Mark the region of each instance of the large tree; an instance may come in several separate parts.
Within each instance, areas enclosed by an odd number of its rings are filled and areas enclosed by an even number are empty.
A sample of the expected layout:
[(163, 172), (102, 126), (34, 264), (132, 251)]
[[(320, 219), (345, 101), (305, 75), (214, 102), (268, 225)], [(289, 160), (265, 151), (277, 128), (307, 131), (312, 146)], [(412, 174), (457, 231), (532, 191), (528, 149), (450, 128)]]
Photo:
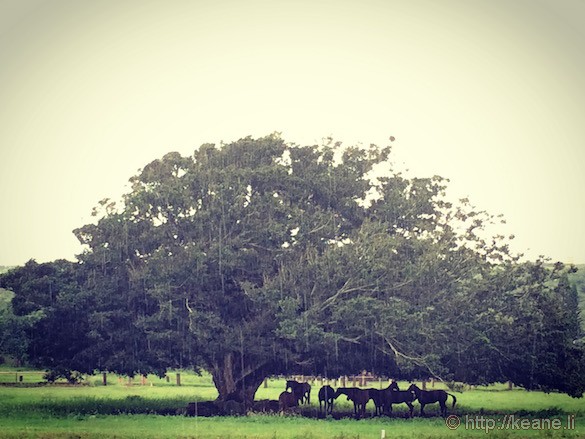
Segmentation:
[(472, 207), (466, 199), (454, 205), (445, 201), (446, 182), (440, 177), (409, 179), (391, 170), (388, 147), (344, 147), (329, 140), (318, 146), (287, 145), (278, 135), (258, 139), (246, 138), (223, 146), (203, 145), (189, 158), (174, 152), (150, 163), (131, 180), (132, 188), (119, 205), (104, 199), (96, 212), (96, 222), (74, 231), (86, 249), (76, 266), (79, 301), (90, 304), (83, 323), (87, 329), (76, 358), (96, 368), (127, 374), (155, 372), (162, 374), (170, 367), (191, 367), (210, 371), (221, 398), (250, 401), (265, 376), (295, 371), (330, 375), (356, 373), (365, 368), (396, 377), (433, 377), (480, 383), (509, 380), (528, 388), (557, 389), (580, 397), (583, 391), (583, 349), (572, 342), (581, 335), (572, 292), (566, 281), (568, 269), (560, 264), (550, 268), (541, 262), (523, 263), (509, 251), (507, 238), (487, 235), (486, 227), (497, 219)]

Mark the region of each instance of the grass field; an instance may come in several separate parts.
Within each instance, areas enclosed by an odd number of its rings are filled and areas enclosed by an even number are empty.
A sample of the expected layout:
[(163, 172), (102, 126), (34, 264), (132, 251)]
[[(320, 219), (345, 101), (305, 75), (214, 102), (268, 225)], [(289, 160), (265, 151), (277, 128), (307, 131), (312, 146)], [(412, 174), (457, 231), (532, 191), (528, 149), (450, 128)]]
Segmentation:
[[(486, 434), (485, 423), (494, 422), (496, 429), (488, 432), (490, 437), (585, 437), (585, 401), (554, 393), (528, 392), (521, 390), (506, 391), (504, 385), (456, 393), (457, 405), (450, 413), (455, 414), (462, 423), (456, 431), (448, 429), (443, 419), (437, 416), (438, 406), (430, 406), (425, 409), (431, 417), (424, 418), (404, 419), (405, 408), (395, 407), (396, 417), (370, 418), (356, 421), (352, 419), (310, 419), (299, 416), (251, 415), (240, 417), (188, 417), (178, 414), (188, 402), (214, 399), (217, 395), (209, 377), (181, 372), (181, 386), (176, 385), (174, 373), (169, 380), (149, 376), (145, 386), (135, 379), (130, 385), (127, 378), (121, 379), (113, 375), (108, 376), (108, 386), (102, 386), (101, 376), (89, 377), (85, 385), (72, 387), (58, 386), (27, 387), (41, 376), (29, 372), (22, 377), (25, 384), (15, 384), (11, 387), (0, 387), (0, 437), (63, 438), (237, 438), (245, 439), (300, 438), (380, 438), (383, 429), (387, 437), (436, 438), (445, 437), (479, 437)], [(520, 422), (508, 424), (519, 428), (501, 430), (497, 429), (506, 419), (531, 423), (541, 418), (558, 419), (563, 427), (567, 427), (568, 417), (574, 415), (575, 429), (520, 430)], [(276, 399), (285, 386), (284, 380), (272, 379), (258, 390), (257, 399)], [(18, 371), (1, 369), (0, 382), (18, 383)], [(343, 397), (336, 401), (335, 411), (351, 411), (352, 407)], [(316, 384), (312, 393), (311, 410), (318, 411)], [(420, 406), (414, 404), (417, 415)], [(369, 405), (370, 414), (374, 405)]]

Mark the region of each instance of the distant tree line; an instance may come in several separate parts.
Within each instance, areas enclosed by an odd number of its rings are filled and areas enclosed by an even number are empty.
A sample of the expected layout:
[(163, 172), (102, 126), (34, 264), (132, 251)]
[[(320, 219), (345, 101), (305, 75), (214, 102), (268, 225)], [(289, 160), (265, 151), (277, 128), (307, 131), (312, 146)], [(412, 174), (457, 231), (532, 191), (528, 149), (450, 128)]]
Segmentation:
[(330, 140), (319, 146), (287, 145), (277, 134), (257, 139), (248, 138), (219, 146), (205, 144), (188, 157), (172, 152), (152, 162), (131, 179), (131, 189), (119, 204), (104, 199), (94, 211), (95, 221), (74, 231), (86, 249), (75, 263), (61, 260), (42, 264), (31, 261), (0, 276), (0, 286), (16, 294), (1, 312), (2, 350), (31, 364), (71, 378), (75, 372), (107, 371), (129, 375), (152, 373), (162, 375), (171, 367), (209, 370), (222, 400), (250, 401), (266, 376), (285, 372), (332, 376), (357, 373), (364, 369), (396, 378), (433, 378), (479, 384), (510, 381), (522, 387), (582, 396), (585, 386), (585, 361), (576, 290), (567, 279), (575, 267), (537, 261), (523, 262), (509, 251), (509, 236), (486, 237), (490, 224), (499, 220), (464, 200), (454, 204), (445, 201), (446, 181), (440, 177), (407, 178), (391, 169), (391, 147), (345, 147)]
[[(579, 264), (575, 266), (577, 270), (569, 274), (569, 280), (571, 284), (571, 287), (575, 289), (578, 297), (579, 306), (579, 310), (582, 315), (585, 311), (585, 264)], [(585, 331), (585, 319), (581, 318), (581, 325), (582, 331)]]

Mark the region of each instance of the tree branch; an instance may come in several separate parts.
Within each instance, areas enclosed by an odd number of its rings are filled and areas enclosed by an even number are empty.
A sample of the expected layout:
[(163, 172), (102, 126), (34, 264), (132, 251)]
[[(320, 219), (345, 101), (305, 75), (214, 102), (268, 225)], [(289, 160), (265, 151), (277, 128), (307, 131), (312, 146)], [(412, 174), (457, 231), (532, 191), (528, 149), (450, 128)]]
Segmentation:
[(321, 307), (320, 311), (323, 311), (329, 307), (342, 295), (348, 294), (352, 292), (365, 290), (369, 288), (375, 287), (375, 284), (371, 284), (349, 288), (348, 287), (349, 283), (353, 280), (350, 277), (345, 283), (335, 294), (324, 301)]
[(393, 343), (380, 332), (375, 333), (381, 336), (388, 345), (393, 352), (395, 356), (400, 357), (412, 362), (417, 365), (425, 367), (429, 371), (431, 375), (438, 379), (442, 382), (444, 382), (443, 378), (436, 374), (426, 362), (421, 358), (413, 357), (405, 354), (401, 352), (395, 347)]

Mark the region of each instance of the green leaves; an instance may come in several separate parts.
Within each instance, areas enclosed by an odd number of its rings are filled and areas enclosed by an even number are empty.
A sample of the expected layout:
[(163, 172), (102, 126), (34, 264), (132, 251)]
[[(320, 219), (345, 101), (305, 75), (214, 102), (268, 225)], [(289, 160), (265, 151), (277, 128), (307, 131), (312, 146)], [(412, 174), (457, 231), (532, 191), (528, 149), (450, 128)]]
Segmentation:
[[(542, 261), (521, 263), (518, 255), (511, 254), (505, 236), (489, 236), (488, 229), (500, 220), (474, 207), (465, 199), (456, 205), (445, 200), (446, 180), (438, 177), (408, 179), (391, 171), (388, 147), (345, 147), (328, 138), (322, 146), (289, 146), (276, 134), (257, 139), (248, 137), (226, 145), (203, 145), (189, 158), (173, 152), (149, 163), (131, 180), (132, 188), (119, 205), (104, 199), (96, 211), (96, 221), (74, 231), (86, 248), (77, 265), (25, 266), (23, 278), (3, 277), (19, 288), (14, 303), (19, 314), (43, 313), (49, 329), (75, 323), (84, 332), (74, 344), (77, 365), (128, 374), (164, 371), (167, 367), (199, 367), (210, 370), (222, 398), (249, 399), (267, 373), (354, 374), (366, 369), (397, 378), (433, 377), (477, 383), (510, 380), (529, 388), (558, 389), (578, 396), (582, 389), (583, 349), (571, 342), (582, 337), (576, 312), (577, 297), (566, 276), (572, 270), (559, 264), (549, 267)], [(47, 345), (47, 356), (33, 355), (49, 365)]]

